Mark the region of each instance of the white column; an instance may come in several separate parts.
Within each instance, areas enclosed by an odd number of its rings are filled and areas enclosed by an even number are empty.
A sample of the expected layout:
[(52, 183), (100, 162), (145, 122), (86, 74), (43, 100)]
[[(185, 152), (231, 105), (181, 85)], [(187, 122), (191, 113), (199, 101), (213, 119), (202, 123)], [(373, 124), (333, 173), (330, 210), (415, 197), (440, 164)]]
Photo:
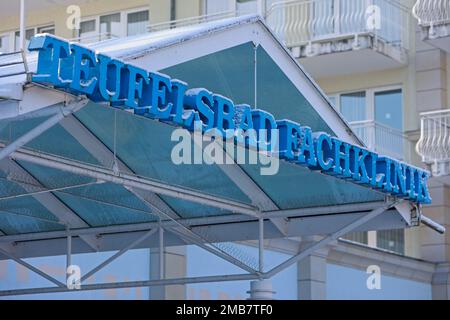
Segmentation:
[(25, 49), (26, 39), (26, 15), (25, 0), (20, 0), (20, 44), (20, 48), (19, 49), (24, 51), (26, 48)]
[[(183, 278), (187, 276), (186, 269), (186, 246), (180, 246), (178, 247), (165, 247), (164, 254), (164, 278)], [(169, 286), (149, 287), (149, 298), (152, 300), (171, 300), (173, 299), (182, 300), (186, 299), (186, 285), (173, 285)], [(150, 251), (150, 279), (159, 279), (161, 275), (161, 268), (159, 248), (152, 248)]]
[[(328, 248), (324, 248), (318, 250), (311, 255), (303, 259), (297, 264), (298, 276), (298, 300), (322, 300), (326, 299), (326, 274)], [(301, 242), (301, 250), (311, 244), (311, 241), (318, 241), (317, 237), (308, 238)]]

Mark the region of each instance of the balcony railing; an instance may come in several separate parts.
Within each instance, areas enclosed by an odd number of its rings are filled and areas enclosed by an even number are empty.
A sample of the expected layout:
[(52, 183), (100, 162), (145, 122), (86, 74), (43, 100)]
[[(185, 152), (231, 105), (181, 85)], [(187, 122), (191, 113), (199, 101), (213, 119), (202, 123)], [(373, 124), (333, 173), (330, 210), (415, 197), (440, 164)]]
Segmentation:
[(356, 135), (366, 144), (366, 146), (370, 149), (383, 155), (389, 156), (401, 160), (406, 160), (406, 156), (408, 153), (410, 144), (407, 138), (402, 131), (376, 122), (372, 120), (366, 120), (360, 121), (349, 122)]
[(427, 26), (431, 26), (439, 24), (446, 23), (450, 22), (450, 0), (417, 0), (413, 8), (413, 14), (418, 20), (420, 25)]
[(436, 175), (441, 175), (446, 170), (442, 170), (443, 167), (450, 162), (450, 109), (445, 110), (423, 113), (421, 115), (421, 135), (416, 147), (417, 153), (422, 157), (422, 161), (425, 163), (433, 166), (433, 173)]
[(148, 31), (151, 32), (164, 30), (193, 25), (208, 22), (234, 17), (238, 14), (236, 11), (227, 11), (225, 12), (221, 12), (212, 14), (196, 16), (182, 19), (173, 20), (155, 24), (148, 25)]
[(107, 32), (105, 33), (93, 34), (85, 36), (82, 36), (70, 39), (70, 41), (74, 42), (78, 42), (86, 44), (95, 43), (111, 39), (116, 39), (121, 37), (112, 33)]
[(374, 0), (370, 1), (362, 0), (315, 0), (307, 1), (296, 0), (292, 1), (282, 1), (272, 4), (267, 13), (267, 23), (288, 47), (298, 46), (312, 42), (366, 34), (370, 34), (378, 37), (388, 43), (408, 49), (408, 34), (407, 30), (410, 16), (408, 9), (395, 0)]

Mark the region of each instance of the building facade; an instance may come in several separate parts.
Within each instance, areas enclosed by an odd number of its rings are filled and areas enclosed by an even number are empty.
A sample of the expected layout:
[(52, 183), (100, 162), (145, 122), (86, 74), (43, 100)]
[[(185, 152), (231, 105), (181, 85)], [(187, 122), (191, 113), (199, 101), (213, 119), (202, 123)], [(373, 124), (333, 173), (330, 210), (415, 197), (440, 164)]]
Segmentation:
[[(450, 88), (450, 73), (447, 69), (450, 62), (450, 3), (438, 0), (378, 1), (353, 0), (271, 1), (202, 0), (70, 1), (61, 1), (50, 4), (45, 1), (28, 1), (26, 13), (26, 42), (39, 33), (49, 33), (88, 45), (107, 40), (206, 22), (248, 13), (260, 13), (266, 23), (323, 90), (357, 135), (368, 147), (378, 152), (428, 169), (432, 172), (431, 187), (432, 205), (424, 206), (424, 213), (445, 227), (449, 224), (450, 164), (450, 133), (448, 129), (450, 97), (447, 92)], [(420, 298), (448, 299), (450, 292), (450, 250), (448, 234), (440, 235), (425, 227), (420, 228), (352, 233), (298, 263), (295, 275), (297, 297), (301, 299), (340, 298), (336, 293), (339, 286), (329, 275), (341, 273), (353, 278), (352, 272), (365, 272), (369, 266), (377, 265), (387, 277), (401, 282)], [(0, 52), (11, 52), (20, 50), (18, 2), (13, 5), (1, 4)], [(202, 298), (198, 293), (206, 288), (165, 287), (150, 290), (149, 297), (168, 298)], [(171, 274), (189, 274), (189, 249), (178, 247), (166, 251), (167, 265), (180, 265), (184, 267), (165, 270)], [(266, 246), (278, 254), (293, 254), (313, 240), (305, 238), (267, 241)], [(384, 296), (390, 298), (408, 298), (392, 291)], [(150, 264), (151, 273), (159, 273), (157, 266)], [(253, 248), (253, 243), (244, 242), (245, 247)], [(349, 293), (348, 298), (356, 298)]]

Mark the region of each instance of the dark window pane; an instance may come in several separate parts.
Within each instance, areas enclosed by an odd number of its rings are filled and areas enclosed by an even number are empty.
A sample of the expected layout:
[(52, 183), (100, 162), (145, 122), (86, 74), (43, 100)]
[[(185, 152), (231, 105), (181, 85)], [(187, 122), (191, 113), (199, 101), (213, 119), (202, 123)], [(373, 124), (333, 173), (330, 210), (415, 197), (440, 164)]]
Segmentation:
[(397, 129), (401, 131), (403, 130), (402, 98), (402, 92), (399, 88), (399, 90), (395, 90), (379, 92), (375, 93), (375, 120), (379, 123), (389, 127)]
[(350, 233), (342, 237), (344, 239), (368, 245), (368, 233), (366, 232), (352, 232), (354, 233)]
[(94, 32), (96, 28), (96, 21), (94, 20), (88, 20), (90, 21), (85, 21), (80, 23), (80, 35), (90, 32)]
[(140, 34), (147, 32), (147, 30), (149, 23), (149, 11), (147, 10), (145, 11), (137, 12), (128, 14), (128, 21), (127, 32), (129, 36)]
[(100, 17), (100, 33), (105, 35), (112, 36), (118, 36), (120, 35), (121, 23), (121, 18), (120, 13), (115, 13), (117, 14), (113, 14)]
[(377, 247), (391, 251), (401, 254), (404, 254), (404, 229), (397, 229), (395, 230), (387, 230), (377, 231)]

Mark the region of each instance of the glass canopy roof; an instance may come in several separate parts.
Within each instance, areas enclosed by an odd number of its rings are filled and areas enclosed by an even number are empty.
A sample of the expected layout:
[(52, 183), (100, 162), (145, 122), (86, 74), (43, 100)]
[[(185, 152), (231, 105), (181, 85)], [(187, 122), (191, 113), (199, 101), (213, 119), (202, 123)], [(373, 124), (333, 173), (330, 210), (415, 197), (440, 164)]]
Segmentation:
[[(92, 179), (24, 162), (17, 163), (31, 175), (0, 175), (0, 230), (7, 235), (58, 230), (65, 230), (63, 226), (51, 212), (27, 193), (53, 189), (53, 194), (91, 227), (129, 224), (156, 221), (156, 217), (151, 208), (135, 195), (121, 185), (109, 183), (100, 183)], [(216, 165), (174, 165), (171, 160), (171, 150), (175, 144), (170, 138), (174, 127), (118, 109), (90, 103), (74, 116), (112, 152), (138, 176), (188, 188), (251, 205), (251, 199)], [(281, 209), (290, 209), (384, 200), (381, 193), (295, 165), (281, 161), (279, 174), (272, 176), (260, 176), (258, 165), (242, 165), (242, 169), (266, 194)], [(255, 104), (254, 80), (254, 48), (252, 43), (247, 43), (174, 66), (160, 71), (189, 83), (191, 88), (202, 87), (231, 98), (237, 104)], [(315, 131), (323, 131), (334, 135), (330, 128), (261, 46), (257, 50), (257, 107), (266, 110), (279, 119), (289, 119), (310, 127)], [(26, 148), (101, 167), (98, 160), (59, 124), (27, 144)], [(159, 197), (182, 218), (230, 215), (228, 211), (166, 196)], [(1, 121), (0, 126), (0, 140), (5, 143), (13, 141), (46, 119), (44, 118), (16, 121)]]

